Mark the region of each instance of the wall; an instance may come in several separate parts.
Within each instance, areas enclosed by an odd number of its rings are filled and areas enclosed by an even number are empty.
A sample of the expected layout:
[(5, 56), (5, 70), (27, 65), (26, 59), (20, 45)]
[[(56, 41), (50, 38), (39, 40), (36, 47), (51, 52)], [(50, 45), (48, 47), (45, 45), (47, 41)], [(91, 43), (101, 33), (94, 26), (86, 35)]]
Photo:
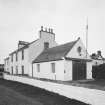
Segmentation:
[(32, 76), (32, 64), (31, 64), (33, 60), (35, 60), (38, 55), (44, 50), (44, 42), (49, 42), (49, 48), (56, 46), (57, 46), (57, 43), (55, 41), (55, 35), (47, 32), (41, 31), (40, 32), (40, 38), (31, 44), (30, 43), (29, 50), (29, 59), (30, 65), (29, 63), (29, 68), (30, 72), (29, 70), (29, 75)]
[[(79, 39), (76, 44), (75, 44), (71, 50), (67, 55), (67, 57), (74, 58), (75, 58), (88, 59), (86, 58), (90, 59), (89, 54), (87, 54), (87, 58), (86, 57), (86, 51), (85, 47), (82, 42), (81, 39)], [(77, 48), (80, 46), (82, 48), (81, 53), (81, 57), (79, 54), (77, 50)]]
[(9, 57), (5, 59), (4, 62), (5, 62), (4, 65), (4, 71), (9, 72), (11, 71), (9, 70), (10, 64), (10, 58)]
[(18, 74), (21, 74), (22, 72), (22, 68), (21, 67), (23, 64), (24, 68), (24, 73), (27, 74), (28, 74), (29, 70), (28, 72), (29, 68), (28, 58), (29, 60), (28, 55), (28, 48), (26, 49), (24, 49), (24, 60), (22, 60), (22, 51), (19, 51), (17, 57), (18, 55), (18, 59), (16, 62), (16, 53), (13, 54), (13, 62), (11, 62), (11, 55), (10, 58), (10, 68), (9, 66), (10, 73), (12, 73), (11, 70), (12, 65), (13, 67), (13, 73), (16, 74), (16, 66), (18, 66)]
[[(36, 77), (41, 78), (45, 78), (55, 80), (55, 79), (58, 80), (64, 80), (64, 61), (62, 60), (58, 60), (60, 61), (45, 62), (39, 63), (34, 63), (33, 66), (33, 76)], [(51, 68), (51, 63), (55, 63), (55, 73), (52, 73)], [(40, 64), (40, 72), (37, 71), (37, 64)]]
[(92, 63), (91, 62), (87, 62), (87, 79), (92, 79)]
[(65, 96), (69, 98), (81, 101), (91, 105), (105, 105), (105, 91), (104, 91), (93, 89), (86, 88), (74, 86), (71, 85), (66, 83), (66, 84), (61, 83), (63, 84), (56, 83), (45, 81), (38, 80), (31, 78), (23, 77), (13, 76), (5, 74), (4, 73), (4, 78), (8, 80), (16, 81), (24, 83), (30, 85), (41, 88), (45, 89), (45, 90), (59, 94), (63, 96)]
[(35, 59), (44, 49), (44, 42), (49, 42), (49, 48), (56, 46), (57, 46), (57, 43), (55, 41), (55, 35), (47, 32), (41, 31), (40, 32), (40, 38), (31, 44), (30, 45), (29, 49), (29, 53), (30, 59), (29, 60), (31, 63), (34, 59), (35, 61)]
[[(72, 49), (67, 55), (67, 57), (71, 58), (75, 58), (86, 59), (90, 59), (89, 55), (88, 53), (86, 58), (86, 50), (80, 38), (77, 43), (76, 43)], [(87, 79), (92, 79), (92, 71), (91, 73), (92, 67), (92, 62), (87, 62)], [(81, 57), (79, 54), (77, 50), (77, 48), (80, 46), (82, 48), (81, 53)], [(66, 66), (69, 68), (72, 68), (70, 67)], [(67, 65), (67, 64), (66, 63), (66, 65)]]
[(29, 49), (27, 48), (28, 49), (24, 49), (24, 60), (22, 60), (22, 51), (19, 52), (19, 57), (18, 55), (19, 61), (18, 59), (17, 65), (19, 66), (18, 68), (20, 75), (22, 72), (22, 68), (21, 67), (23, 64), (24, 68), (24, 73), (27, 74), (28, 74), (29, 70), (29, 61), (28, 63), (29, 56), (28, 55)]
[(100, 65), (104, 63), (105, 63), (105, 60), (100, 59), (102, 60), (99, 59), (99, 60), (92, 59), (92, 64), (93, 66)]
[[(64, 65), (66, 72), (64, 76), (65, 80), (65, 81), (72, 80), (72, 61), (70, 60), (65, 60), (65, 67)], [(86, 68), (87, 66), (86, 71), (87, 71), (86, 74), (86, 79), (92, 79), (92, 63), (90, 62), (86, 62)]]
[(64, 77), (65, 81), (72, 80), (72, 61), (68, 60), (70, 61), (65, 60), (64, 66), (65, 70)]

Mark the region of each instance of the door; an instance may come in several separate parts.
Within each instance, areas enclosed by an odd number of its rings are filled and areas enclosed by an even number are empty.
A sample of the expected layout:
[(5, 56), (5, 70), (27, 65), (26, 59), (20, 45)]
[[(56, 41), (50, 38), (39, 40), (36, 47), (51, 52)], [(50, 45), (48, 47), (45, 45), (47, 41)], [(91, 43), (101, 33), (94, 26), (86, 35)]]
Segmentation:
[(72, 72), (73, 80), (81, 80), (86, 79), (86, 62), (84, 61), (73, 61), (72, 67), (73, 65)]

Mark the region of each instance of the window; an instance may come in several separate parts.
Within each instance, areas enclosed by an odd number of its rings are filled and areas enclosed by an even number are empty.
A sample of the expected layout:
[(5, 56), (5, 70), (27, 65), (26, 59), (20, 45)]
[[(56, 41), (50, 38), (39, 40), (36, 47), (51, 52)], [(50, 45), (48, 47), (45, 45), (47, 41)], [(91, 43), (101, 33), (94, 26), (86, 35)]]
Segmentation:
[(37, 64), (37, 72), (40, 72), (40, 64)]
[(18, 66), (16, 66), (16, 74), (18, 74)]
[(81, 56), (82, 48), (79, 46), (77, 49), (77, 51), (79, 55), (80, 56)]
[(16, 61), (18, 61), (18, 53), (16, 51)]
[(13, 62), (13, 55), (11, 55), (11, 62)]
[(22, 60), (24, 60), (24, 50), (22, 50)]
[(44, 49), (48, 49), (49, 48), (49, 44), (50, 43), (46, 42), (44, 44)]
[(55, 63), (51, 63), (51, 67), (52, 73), (55, 73)]
[(22, 66), (22, 75), (24, 75), (24, 66)]
[(11, 68), (11, 74), (13, 74), (13, 65)]

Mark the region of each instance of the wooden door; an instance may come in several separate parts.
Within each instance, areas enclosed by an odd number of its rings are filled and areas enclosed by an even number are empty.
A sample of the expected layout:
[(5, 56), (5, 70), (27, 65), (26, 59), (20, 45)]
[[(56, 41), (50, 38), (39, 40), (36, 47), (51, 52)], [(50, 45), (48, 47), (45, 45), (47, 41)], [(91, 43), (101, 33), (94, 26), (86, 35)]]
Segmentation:
[(86, 62), (82, 61), (73, 61), (73, 65), (71, 66), (73, 66), (72, 71), (73, 80), (81, 80), (86, 79)]

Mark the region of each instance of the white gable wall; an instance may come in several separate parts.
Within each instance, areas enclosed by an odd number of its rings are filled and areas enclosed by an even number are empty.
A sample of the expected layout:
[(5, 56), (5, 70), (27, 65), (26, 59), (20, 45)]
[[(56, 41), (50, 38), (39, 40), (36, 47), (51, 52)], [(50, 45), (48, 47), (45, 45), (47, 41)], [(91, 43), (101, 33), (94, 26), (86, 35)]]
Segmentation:
[[(76, 44), (75, 44), (71, 50), (67, 55), (66, 57), (70, 58), (74, 58), (79, 59), (77, 58), (83, 59), (90, 59), (89, 54), (87, 54), (87, 58), (86, 57), (86, 50), (81, 40), (82, 39), (79, 39)], [(69, 61), (65, 61), (65, 68), (67, 73), (65, 75), (65, 80), (72, 80), (72, 62), (70, 59)], [(86, 78), (88, 79), (92, 79), (92, 62), (86, 62), (87, 71), (86, 76), (87, 74)], [(81, 52), (81, 57), (79, 54), (77, 50), (77, 49), (79, 46), (82, 48)]]
[[(66, 57), (75, 58), (87, 59), (86, 58), (86, 50), (84, 45), (81, 40), (82, 39), (79, 39), (76, 44), (75, 44), (71, 50), (67, 55)], [(82, 48), (81, 53), (81, 57), (79, 54), (77, 50), (77, 48), (80, 46)], [(87, 58), (90, 59), (89, 54), (87, 54)]]
[[(60, 60), (58, 61), (51, 61), (47, 62), (35, 63), (33, 65), (33, 77), (42, 78), (44, 78), (54, 80), (64, 80), (64, 60)], [(51, 64), (51, 63), (55, 63), (55, 73), (52, 73)], [(40, 64), (40, 72), (37, 71), (37, 64)]]
[(31, 63), (34, 59), (35, 61), (35, 59), (44, 49), (44, 42), (48, 42), (49, 44), (49, 48), (56, 46), (57, 46), (57, 43), (55, 41), (55, 35), (50, 33), (41, 31), (40, 34), (40, 39), (39, 39), (33, 43), (31, 45), (30, 43), (29, 50), (29, 58), (30, 56), (29, 60)]

